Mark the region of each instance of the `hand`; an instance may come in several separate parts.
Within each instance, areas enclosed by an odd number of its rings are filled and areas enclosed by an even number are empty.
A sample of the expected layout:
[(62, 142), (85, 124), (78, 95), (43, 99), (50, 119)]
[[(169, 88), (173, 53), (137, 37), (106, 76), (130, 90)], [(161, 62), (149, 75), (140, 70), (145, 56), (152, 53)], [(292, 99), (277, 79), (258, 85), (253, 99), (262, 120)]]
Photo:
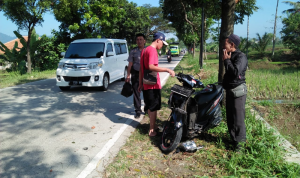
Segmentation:
[(175, 72), (172, 70), (170, 70), (168, 71), (171, 76), (174, 77), (175, 76)]
[(130, 75), (128, 75), (125, 80), (125, 82), (128, 82), (126, 83), (130, 82)]
[(226, 49), (223, 49), (223, 61), (227, 59), (230, 59), (231, 57), (231, 52), (228, 54)]
[(143, 84), (141, 85), (139, 85), (138, 90), (138, 92), (141, 92), (143, 89)]

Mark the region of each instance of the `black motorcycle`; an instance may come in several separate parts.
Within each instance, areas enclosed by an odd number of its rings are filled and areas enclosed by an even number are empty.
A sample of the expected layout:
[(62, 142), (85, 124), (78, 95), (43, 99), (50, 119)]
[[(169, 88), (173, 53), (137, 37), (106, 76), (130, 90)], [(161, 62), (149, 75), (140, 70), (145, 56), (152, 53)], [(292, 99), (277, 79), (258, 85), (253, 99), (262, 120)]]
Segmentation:
[[(171, 88), (171, 92), (168, 103), (169, 107), (172, 111), (167, 122), (163, 125), (163, 131), (161, 139), (160, 149), (165, 153), (168, 153), (174, 150), (178, 146), (180, 142), (182, 137), (189, 139), (198, 136), (202, 132), (204, 132), (214, 127), (218, 126), (222, 119), (220, 104), (223, 98), (224, 94), (224, 90), (222, 86), (216, 83), (214, 84), (210, 84), (205, 87), (201, 81), (195, 78), (191, 75), (187, 75), (182, 73), (176, 75), (178, 80), (183, 84), (179, 85), (176, 84)], [(197, 92), (192, 88), (205, 88), (202, 90)]]
[(172, 59), (171, 56), (172, 55), (167, 55), (167, 59), (168, 63), (170, 63)]

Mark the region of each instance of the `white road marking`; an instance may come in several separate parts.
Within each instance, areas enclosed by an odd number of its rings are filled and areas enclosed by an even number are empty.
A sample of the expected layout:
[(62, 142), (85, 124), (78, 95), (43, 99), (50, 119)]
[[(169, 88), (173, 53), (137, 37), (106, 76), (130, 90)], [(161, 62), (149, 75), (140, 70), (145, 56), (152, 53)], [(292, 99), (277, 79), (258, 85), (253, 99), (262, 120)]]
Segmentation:
[[(128, 126), (134, 120), (133, 117), (135, 116), (130, 116), (120, 129), (119, 129), (117, 133), (114, 134), (113, 138), (106, 143), (99, 153), (97, 153), (97, 154), (86, 167), (77, 177), (78, 178), (85, 178), (96, 168), (99, 161), (107, 154), (110, 149), (115, 143), (125, 130)], [(169, 76), (169, 72), (161, 81), (161, 85), (163, 86), (168, 78)], [(140, 122), (143, 117), (142, 117), (138, 120), (136, 121)], [(142, 109), (143, 111), (143, 107), (142, 105)], [(142, 102), (143, 104), (143, 101)]]
[[(99, 153), (97, 153), (97, 154), (86, 167), (77, 177), (78, 178), (84, 178), (88, 176), (97, 166), (98, 162), (107, 154), (110, 149), (115, 143), (125, 130), (131, 123), (134, 119), (132, 115), (131, 117), (127, 119), (127, 120), (119, 130), (114, 135), (111, 140), (108, 141), (103, 147)], [(135, 120), (139, 122), (142, 119), (142, 116), (139, 120)]]

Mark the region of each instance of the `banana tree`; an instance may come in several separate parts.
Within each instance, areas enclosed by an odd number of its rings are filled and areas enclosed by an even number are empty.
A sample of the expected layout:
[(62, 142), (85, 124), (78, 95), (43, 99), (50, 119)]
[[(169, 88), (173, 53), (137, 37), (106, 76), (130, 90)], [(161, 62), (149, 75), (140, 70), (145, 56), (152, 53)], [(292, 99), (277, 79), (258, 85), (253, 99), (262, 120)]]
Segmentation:
[(0, 55), (0, 59), (1, 59), (6, 62), (11, 63), (11, 70), (14, 71), (18, 71), (22, 74), (26, 73), (26, 61), (25, 63), (26, 55), (26, 50), (22, 48), (21, 50), (18, 46), (18, 42), (16, 41), (12, 50), (8, 49), (1, 41), (0, 44), (0, 50), (4, 52), (4, 54)]

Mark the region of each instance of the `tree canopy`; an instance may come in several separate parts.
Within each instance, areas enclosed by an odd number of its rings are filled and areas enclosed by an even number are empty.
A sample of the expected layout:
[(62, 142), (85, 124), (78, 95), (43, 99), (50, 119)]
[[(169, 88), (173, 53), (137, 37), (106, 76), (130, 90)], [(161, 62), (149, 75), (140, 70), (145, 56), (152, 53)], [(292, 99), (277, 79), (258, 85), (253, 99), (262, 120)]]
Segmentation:
[(27, 61), (28, 65), (27, 72), (31, 74), (31, 67), (32, 61), (31, 63), (30, 48), (30, 41), (32, 32), (35, 26), (40, 25), (41, 25), (43, 21), (44, 23), (43, 16), (46, 12), (50, 10), (50, 6), (52, 2), (52, 0), (21, 0), (23, 1), (17, 0), (3, 0), (1, 7), (1, 10), (5, 13), (3, 14), (18, 26), (18, 30), (24, 30), (28, 31), (27, 52)]

